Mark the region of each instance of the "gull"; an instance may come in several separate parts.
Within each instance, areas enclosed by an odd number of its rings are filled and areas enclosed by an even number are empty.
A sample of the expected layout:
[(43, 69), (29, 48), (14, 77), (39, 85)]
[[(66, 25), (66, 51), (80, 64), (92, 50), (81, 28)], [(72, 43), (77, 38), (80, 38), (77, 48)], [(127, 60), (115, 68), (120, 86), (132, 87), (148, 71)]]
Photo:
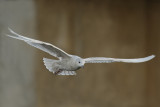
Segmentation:
[(72, 55), (67, 53), (61, 49), (49, 43), (33, 39), (26, 37), (16, 33), (12, 30), (9, 28), (8, 28), (11, 34), (5, 34), (8, 36), (16, 39), (21, 40), (32, 46), (41, 50), (53, 56), (58, 58), (59, 60), (50, 59), (46, 58), (43, 58), (43, 60), (44, 64), (49, 71), (56, 75), (76, 75), (76, 73), (75, 71), (83, 67), (85, 63), (108, 63), (117, 62), (134, 63), (139, 63), (148, 61), (155, 57), (155, 55), (153, 55), (146, 57), (142, 58), (126, 59), (114, 58), (100, 57), (96, 57), (82, 58), (76, 55)]

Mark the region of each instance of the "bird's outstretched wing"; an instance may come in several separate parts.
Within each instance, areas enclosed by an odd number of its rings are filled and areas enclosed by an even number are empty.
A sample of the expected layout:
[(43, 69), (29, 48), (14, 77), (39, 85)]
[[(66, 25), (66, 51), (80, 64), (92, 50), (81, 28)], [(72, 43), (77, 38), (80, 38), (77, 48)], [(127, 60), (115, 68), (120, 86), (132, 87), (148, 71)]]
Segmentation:
[(70, 55), (57, 47), (49, 43), (44, 42), (37, 40), (26, 37), (23, 36), (16, 33), (12, 30), (9, 28), (8, 28), (11, 33), (11, 35), (7, 34), (7, 36), (17, 39), (22, 40), (30, 45), (39, 49), (46, 52), (55, 57), (60, 58), (69, 58), (70, 56)]
[(128, 59), (124, 59), (112, 58), (98, 57), (93, 57), (84, 59), (85, 61), (85, 63), (106, 63), (119, 62), (132, 63), (139, 63), (148, 61), (155, 57), (155, 55), (153, 55), (143, 58)]

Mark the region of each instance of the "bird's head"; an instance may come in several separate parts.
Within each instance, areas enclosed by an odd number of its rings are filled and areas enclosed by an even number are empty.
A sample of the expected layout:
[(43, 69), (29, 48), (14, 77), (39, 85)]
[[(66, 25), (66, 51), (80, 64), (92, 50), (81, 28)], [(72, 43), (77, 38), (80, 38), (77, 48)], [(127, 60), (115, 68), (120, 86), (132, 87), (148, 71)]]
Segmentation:
[(79, 67), (81, 68), (84, 67), (85, 62), (84, 59), (81, 58), (77, 56), (73, 57), (75, 58), (75, 64)]

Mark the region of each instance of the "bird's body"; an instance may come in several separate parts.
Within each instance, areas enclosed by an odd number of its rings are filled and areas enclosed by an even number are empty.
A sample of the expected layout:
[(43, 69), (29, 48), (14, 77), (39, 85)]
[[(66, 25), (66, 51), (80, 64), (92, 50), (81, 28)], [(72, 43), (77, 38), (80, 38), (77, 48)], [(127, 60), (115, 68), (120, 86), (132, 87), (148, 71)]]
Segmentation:
[(53, 60), (45, 58), (43, 58), (44, 63), (48, 61), (53, 63), (52, 67), (53, 66), (57, 67), (62, 70), (73, 71), (80, 69), (80, 67), (83, 67), (83, 65), (81, 66), (76, 63), (75, 57), (78, 58), (77, 56), (72, 56), (71, 58), (67, 58), (58, 60)]
[(55, 74), (62, 75), (73, 75), (77, 74), (74, 72), (84, 66), (83, 64), (81, 65), (79, 65), (75, 59), (80, 59), (78, 58), (82, 59), (80, 57), (73, 55), (72, 54), (70, 58), (66, 58), (58, 60), (49, 59), (47, 58), (43, 58), (44, 65), (45, 65), (47, 69), (51, 72), (54, 72)]
[(8, 30), (13, 34), (11, 35), (7, 35), (7, 36), (24, 41), (25, 42), (32, 46), (37, 48), (48, 53), (53, 56), (59, 58), (59, 60), (55, 60), (46, 58), (43, 58), (43, 60), (44, 64), (49, 71), (52, 72), (57, 75), (76, 75), (76, 73), (75, 71), (83, 67), (85, 63), (106, 63), (117, 62), (134, 63), (138, 63), (148, 61), (155, 57), (154, 55), (149, 56), (144, 58), (130, 59), (120, 59), (114, 58), (98, 57), (84, 58), (84, 59), (80, 57), (75, 55), (71, 55), (62, 50), (55, 46), (49, 43), (44, 42), (37, 40), (36, 40), (22, 36), (16, 33), (10, 29)]

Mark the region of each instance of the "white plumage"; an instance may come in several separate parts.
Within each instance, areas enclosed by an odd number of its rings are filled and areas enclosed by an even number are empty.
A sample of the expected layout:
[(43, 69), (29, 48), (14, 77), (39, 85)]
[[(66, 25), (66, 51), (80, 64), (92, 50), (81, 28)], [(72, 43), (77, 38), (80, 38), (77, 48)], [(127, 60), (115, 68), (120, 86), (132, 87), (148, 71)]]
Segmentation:
[(44, 42), (37, 40), (25, 37), (16, 33), (10, 29), (9, 30), (11, 33), (11, 35), (7, 34), (7, 36), (24, 41), (25, 42), (32, 46), (37, 48), (43, 51), (48, 53), (53, 56), (59, 58), (59, 60), (55, 60), (46, 58), (43, 58), (43, 60), (44, 64), (49, 71), (52, 72), (57, 75), (76, 75), (76, 72), (74, 72), (84, 66), (85, 63), (108, 63), (117, 62), (134, 63), (139, 63), (148, 61), (155, 57), (155, 55), (152, 55), (144, 58), (126, 59), (112, 58), (100, 57), (96, 57), (86, 58), (84, 59), (80, 57), (75, 55), (71, 55), (67, 53), (59, 48), (49, 43)]
[(139, 63), (148, 61), (155, 57), (156, 56), (153, 55), (143, 58), (127, 59), (122, 59), (116, 58), (112, 58), (98, 57), (88, 58), (84, 59), (85, 61), (85, 63), (106, 63), (119, 62), (133, 63)]

